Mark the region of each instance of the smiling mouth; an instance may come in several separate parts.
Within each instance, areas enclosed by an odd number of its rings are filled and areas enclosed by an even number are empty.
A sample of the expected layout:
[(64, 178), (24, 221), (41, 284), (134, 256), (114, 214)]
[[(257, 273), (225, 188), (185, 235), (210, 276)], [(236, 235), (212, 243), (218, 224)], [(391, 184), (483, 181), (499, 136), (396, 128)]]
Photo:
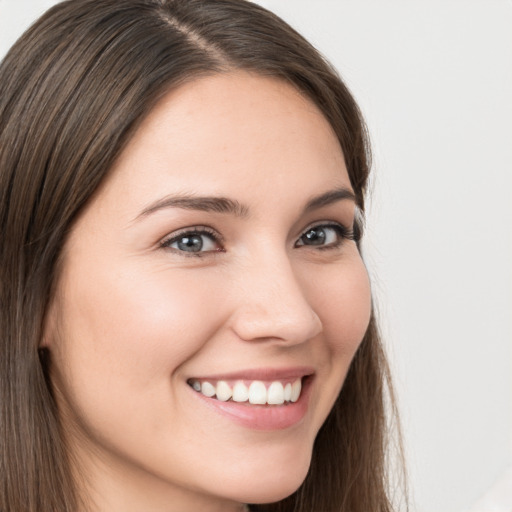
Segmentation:
[(258, 380), (237, 380), (233, 381), (223, 380), (189, 379), (187, 383), (197, 392), (206, 397), (211, 398), (223, 402), (234, 402), (242, 404), (259, 405), (285, 405), (297, 402), (300, 398), (303, 385), (303, 381), (306, 377), (300, 378), (268, 381)]

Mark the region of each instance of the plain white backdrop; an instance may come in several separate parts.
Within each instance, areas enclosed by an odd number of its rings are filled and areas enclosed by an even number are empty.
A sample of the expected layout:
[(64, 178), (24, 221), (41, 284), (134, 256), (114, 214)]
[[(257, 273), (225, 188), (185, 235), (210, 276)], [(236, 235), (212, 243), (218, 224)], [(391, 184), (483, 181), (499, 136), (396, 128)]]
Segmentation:
[[(369, 125), (374, 149), (374, 177), (368, 224), (368, 237), (364, 248), (394, 373), (404, 425), (414, 512), (511, 512), (512, 504), (512, 4), (508, 0), (263, 0), (261, 4), (276, 12), (312, 41), (336, 66), (358, 100)], [(35, 18), (56, 1), (46, 0), (0, 0), (0, 56)]]

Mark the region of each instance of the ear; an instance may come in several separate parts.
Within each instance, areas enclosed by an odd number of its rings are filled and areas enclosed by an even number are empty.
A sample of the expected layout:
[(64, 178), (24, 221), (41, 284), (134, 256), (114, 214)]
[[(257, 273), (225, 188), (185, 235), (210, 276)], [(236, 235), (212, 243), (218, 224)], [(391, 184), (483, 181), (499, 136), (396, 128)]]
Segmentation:
[(57, 330), (57, 322), (56, 318), (58, 309), (56, 304), (58, 301), (54, 297), (50, 302), (50, 303), (43, 322), (42, 333), (41, 339), (38, 346), (38, 349), (50, 349), (53, 345)]

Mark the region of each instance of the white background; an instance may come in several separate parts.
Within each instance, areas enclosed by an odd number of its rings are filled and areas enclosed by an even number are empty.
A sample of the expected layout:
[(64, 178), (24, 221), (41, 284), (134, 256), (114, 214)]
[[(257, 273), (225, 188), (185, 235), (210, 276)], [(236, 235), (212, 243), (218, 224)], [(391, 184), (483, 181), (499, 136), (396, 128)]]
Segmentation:
[[(261, 0), (261, 4), (278, 13), (307, 37), (336, 65), (362, 107), (371, 131), (375, 157), (373, 189), (365, 254), (378, 300), (381, 320), (394, 370), (405, 433), (414, 512), (512, 512), (512, 33), (512, 4), (511, 0)], [(23, 30), (52, 0), (0, 0), (0, 56)]]

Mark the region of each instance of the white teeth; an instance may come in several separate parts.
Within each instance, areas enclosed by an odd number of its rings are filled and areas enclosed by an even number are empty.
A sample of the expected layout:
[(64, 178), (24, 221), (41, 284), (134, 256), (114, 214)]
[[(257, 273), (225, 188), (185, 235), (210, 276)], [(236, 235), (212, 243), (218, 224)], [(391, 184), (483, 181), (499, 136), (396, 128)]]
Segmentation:
[(302, 380), (298, 379), (292, 384), (291, 397), (291, 401), (295, 403), (298, 399), (300, 395), (301, 391), (301, 381)]
[(272, 382), (268, 389), (267, 396), (267, 400), (268, 404), (272, 404), (279, 405), (284, 403), (284, 389), (282, 383), (277, 381), (278, 382)]
[(292, 386), (291, 383), (287, 383), (284, 387), (284, 400), (287, 401), (291, 401), (292, 390)]
[(252, 381), (249, 387), (242, 381), (237, 381), (233, 387), (225, 381), (220, 380), (216, 384), (206, 381), (201, 382), (196, 380), (190, 382), (191, 388), (209, 398), (215, 397), (220, 401), (226, 401), (230, 400), (241, 403), (247, 402), (257, 405), (281, 405), (287, 402), (297, 402), (301, 394), (302, 386), (302, 380), (299, 378), (292, 383), (288, 382), (285, 384), (279, 381), (273, 381), (267, 387), (265, 383), (261, 381)]
[(201, 385), (201, 393), (206, 396), (208, 397), (212, 397), (215, 395), (216, 391), (215, 387), (210, 383), (205, 381)]
[(252, 404), (260, 404), (262, 405), (267, 403), (267, 391), (264, 383), (260, 381), (253, 381), (249, 388), (249, 402)]
[(247, 387), (243, 382), (239, 381), (234, 386), (232, 399), (236, 402), (244, 402), (248, 401), (249, 397), (249, 392)]
[(230, 399), (232, 395), (232, 391), (230, 387), (227, 383), (223, 381), (219, 381), (217, 384), (216, 389), (216, 395), (217, 399), (222, 401), (226, 401)]

